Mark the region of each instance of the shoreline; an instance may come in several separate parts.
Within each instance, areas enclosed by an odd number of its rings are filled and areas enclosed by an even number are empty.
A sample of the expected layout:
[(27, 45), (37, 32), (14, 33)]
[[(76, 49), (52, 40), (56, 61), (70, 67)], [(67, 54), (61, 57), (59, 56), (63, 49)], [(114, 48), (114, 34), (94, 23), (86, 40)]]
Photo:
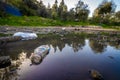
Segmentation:
[(45, 27), (26, 27), (28, 26), (24, 27), (18, 27), (20, 28), (16, 27), (12, 27), (4, 26), (0, 26), (0, 33), (7, 34), (13, 34), (17, 32), (33, 32), (39, 34), (55, 33), (58, 33), (62, 31), (71, 32), (82, 33), (80, 32), (91, 33), (98, 33), (102, 32), (109, 33), (115, 33), (113, 34), (118, 33), (120, 33), (120, 30), (112, 29), (106, 29), (99, 26), (86, 26), (82, 27), (84, 26), (74, 27), (65, 27), (57, 26), (49, 27), (51, 26)]

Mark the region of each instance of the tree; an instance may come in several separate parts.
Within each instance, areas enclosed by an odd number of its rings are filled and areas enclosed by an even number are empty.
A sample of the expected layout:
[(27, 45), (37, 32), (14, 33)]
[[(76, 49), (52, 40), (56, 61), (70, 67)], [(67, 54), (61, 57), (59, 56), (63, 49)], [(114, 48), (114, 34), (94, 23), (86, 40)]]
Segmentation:
[(5, 11), (4, 10), (4, 3), (0, 1), (0, 17), (5, 17), (6, 15)]
[(52, 7), (52, 18), (55, 19), (58, 17), (58, 4), (57, 6), (58, 2), (59, 1), (55, 0), (55, 2)]
[(116, 7), (115, 3), (114, 2), (114, 1), (103, 0), (101, 4), (95, 9), (93, 16), (93, 21), (95, 22), (99, 22), (100, 24), (104, 23), (102, 24), (110, 24), (111, 20), (112, 17), (115, 11)]
[(43, 0), (40, 0), (38, 9), (37, 12), (38, 10), (38, 15), (42, 17), (47, 17), (47, 13), (48, 15), (47, 10), (45, 6), (42, 1)]
[(30, 8), (36, 10), (38, 9), (38, 4), (37, 6), (38, 1), (36, 0), (23, 0), (26, 5)]
[(71, 8), (69, 12), (68, 13), (67, 20), (70, 21), (75, 21), (75, 13), (74, 8)]
[(47, 16), (48, 18), (52, 18), (52, 14), (51, 16), (52, 12), (52, 11), (50, 7), (50, 4), (48, 2), (47, 12)]
[[(35, 11), (32, 7), (29, 7), (28, 5), (29, 1), (25, 0), (21, 1), (20, 1), (18, 6), (17, 6), (22, 14), (23, 15), (29, 16), (33, 16), (37, 15), (36, 9)], [(21, 7), (21, 5), (22, 5), (22, 6)]]
[(65, 5), (64, 0), (62, 0), (59, 6), (58, 11), (58, 15), (61, 20), (66, 21), (67, 19), (67, 5)]
[(116, 19), (120, 21), (120, 11), (119, 11), (115, 13), (115, 15)]
[(76, 6), (75, 11), (76, 9), (75, 17), (77, 21), (86, 21), (88, 18), (89, 12), (88, 5), (87, 4), (83, 4), (85, 3), (83, 2), (80, 0), (79, 0)]

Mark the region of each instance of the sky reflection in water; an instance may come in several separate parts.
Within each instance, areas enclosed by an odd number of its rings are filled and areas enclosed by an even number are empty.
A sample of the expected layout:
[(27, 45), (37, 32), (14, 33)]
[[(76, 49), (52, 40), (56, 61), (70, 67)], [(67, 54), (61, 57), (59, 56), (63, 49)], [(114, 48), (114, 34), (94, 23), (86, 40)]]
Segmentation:
[[(92, 80), (89, 75), (89, 73), (88, 71), (92, 69), (98, 70), (103, 76), (105, 80), (120, 80), (120, 75), (119, 77), (120, 71), (120, 45), (115, 43), (116, 42), (107, 42), (107, 43), (102, 40), (102, 43), (98, 42), (98, 41), (91, 38), (90, 37), (88, 38), (83, 37), (79, 38), (73, 37), (76, 39), (67, 38), (63, 38), (59, 37), (55, 39), (48, 39), (41, 42), (40, 42), (43, 38), (33, 41), (25, 41), (17, 42), (17, 44), (12, 43), (8, 44), (6, 48), (4, 49), (3, 50), (2, 54), (5, 55), (8, 53), (13, 60), (17, 59), (19, 54), (16, 54), (16, 52), (20, 53), (23, 51), (27, 53), (27, 57), (21, 62), (23, 63), (19, 65), (20, 70), (17, 69), (17, 73), (20, 80)], [(34, 65), (30, 66), (31, 63), (29, 59), (30, 54), (32, 53), (35, 48), (43, 44), (47, 44), (50, 45), (51, 49), (50, 52), (39, 65)], [(15, 47), (19, 45), (19, 48)], [(11, 48), (10, 46), (12, 45), (13, 47)]]

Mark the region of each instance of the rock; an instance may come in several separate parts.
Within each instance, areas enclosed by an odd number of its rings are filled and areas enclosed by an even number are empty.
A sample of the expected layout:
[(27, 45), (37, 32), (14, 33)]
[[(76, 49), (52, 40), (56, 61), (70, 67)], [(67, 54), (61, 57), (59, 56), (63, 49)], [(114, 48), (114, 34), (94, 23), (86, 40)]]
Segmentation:
[(91, 77), (95, 80), (104, 80), (102, 75), (96, 70), (90, 70), (89, 72)]
[(10, 66), (11, 65), (11, 61), (9, 56), (4, 56), (0, 57), (0, 68), (4, 68)]
[(7, 43), (5, 40), (0, 40), (0, 48), (4, 47)]

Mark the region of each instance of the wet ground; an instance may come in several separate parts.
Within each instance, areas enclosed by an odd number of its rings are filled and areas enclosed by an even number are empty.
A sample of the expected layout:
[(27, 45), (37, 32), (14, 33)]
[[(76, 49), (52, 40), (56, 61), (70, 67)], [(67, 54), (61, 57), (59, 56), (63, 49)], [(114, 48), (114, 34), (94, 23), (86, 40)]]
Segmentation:
[[(105, 80), (120, 80), (120, 52), (119, 35), (97, 35), (77, 34), (70, 34), (59, 36), (61, 35), (54, 35), (48, 34), (50, 35), (39, 35), (39, 38), (35, 40), (23, 41), (12, 42), (7, 44), (6, 46), (0, 49), (0, 55), (3, 56), (10, 56), (10, 57), (14, 63), (16, 61), (20, 62), (11, 67), (4, 68), (0, 69), (1, 70), (0, 75), (0, 80), (93, 80), (90, 75), (89, 72), (89, 70), (94, 69), (100, 72)], [(30, 60), (30, 56), (33, 51), (34, 53), (34, 49), (41, 45), (49, 45), (51, 49), (50, 50), (49, 54), (47, 55), (46, 56), (41, 63), (42, 64), (36, 65), (32, 65)], [(14, 70), (13, 68), (14, 66)]]

